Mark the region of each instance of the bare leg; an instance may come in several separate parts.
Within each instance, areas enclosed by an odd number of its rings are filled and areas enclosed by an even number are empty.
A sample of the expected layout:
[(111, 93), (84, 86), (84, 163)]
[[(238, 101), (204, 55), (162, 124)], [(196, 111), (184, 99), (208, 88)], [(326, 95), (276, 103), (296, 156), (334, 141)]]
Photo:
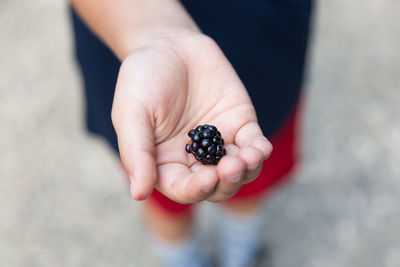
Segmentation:
[(235, 199), (228, 201), (225, 202), (224, 205), (227, 209), (229, 211), (237, 215), (238, 216), (248, 216), (258, 211), (261, 207), (265, 200), (265, 197), (261, 196), (254, 196), (252, 197), (242, 198), (238, 200)]
[(188, 213), (182, 214), (169, 214), (161, 208), (152, 200), (148, 200), (145, 207), (145, 218), (152, 234), (151, 243), (151, 247), (156, 255), (160, 258), (162, 266), (174, 267), (178, 266), (193, 267), (204, 267), (209, 266), (209, 260), (204, 251), (204, 247), (202, 243), (201, 237), (198, 232), (196, 232), (193, 226), (193, 219), (192, 214)]
[(183, 214), (173, 215), (169, 214), (160, 208), (157, 203), (156, 203), (150, 199), (146, 201), (144, 212), (146, 221), (152, 233), (166, 240), (166, 241), (177, 242), (181, 241), (188, 237), (192, 231), (192, 224), (193, 220), (191, 214)]

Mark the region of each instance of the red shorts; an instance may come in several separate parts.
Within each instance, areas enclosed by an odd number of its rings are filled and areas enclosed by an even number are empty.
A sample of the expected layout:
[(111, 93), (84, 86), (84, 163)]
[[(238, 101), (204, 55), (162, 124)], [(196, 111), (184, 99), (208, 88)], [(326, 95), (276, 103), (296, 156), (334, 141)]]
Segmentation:
[[(299, 104), (296, 104), (291, 113), (277, 132), (272, 136), (269, 139), (273, 146), (273, 151), (268, 159), (264, 161), (262, 170), (258, 178), (250, 183), (243, 185), (240, 189), (232, 198), (226, 201), (241, 199), (239, 198), (258, 196), (262, 194), (266, 194), (272, 188), (287, 177), (295, 165), (298, 159), (297, 148), (298, 135), (297, 126), (299, 117)], [(175, 214), (190, 213), (193, 204), (180, 204), (173, 201), (163, 195), (156, 188), (148, 199), (157, 205), (168, 214)]]

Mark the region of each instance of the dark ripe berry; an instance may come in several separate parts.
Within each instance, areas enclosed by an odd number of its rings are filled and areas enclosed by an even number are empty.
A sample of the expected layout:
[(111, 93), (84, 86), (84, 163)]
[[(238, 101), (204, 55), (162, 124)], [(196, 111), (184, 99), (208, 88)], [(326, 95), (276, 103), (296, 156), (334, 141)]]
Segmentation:
[(216, 153), (216, 146), (215, 144), (211, 144), (208, 148), (207, 150), (208, 154), (213, 155)]
[(187, 144), (185, 148), (187, 152), (193, 154), (197, 160), (203, 164), (210, 165), (216, 165), (219, 161), (226, 153), (226, 151), (223, 146), (224, 145), (224, 141), (220, 133), (215, 126), (206, 124), (204, 125), (198, 125), (196, 128), (189, 131), (188, 135), (191, 139), (191, 144)]
[(205, 148), (209, 147), (212, 143), (212, 140), (210, 139), (203, 139), (201, 142), (201, 146)]
[(215, 157), (212, 155), (208, 155), (210, 154), (206, 155), (205, 160), (207, 163), (213, 163), (215, 161)]
[(210, 138), (212, 136), (212, 132), (208, 129), (206, 129), (201, 132), (203, 138)]
[(196, 133), (196, 130), (192, 129), (193, 130), (189, 131), (188, 135), (189, 137), (193, 137)]
[(221, 145), (217, 145), (216, 148), (216, 155), (221, 156), (223, 155), (223, 146)]
[(195, 154), (196, 155), (200, 158), (203, 158), (206, 154), (206, 153), (205, 149), (204, 149), (200, 147)]
[(217, 128), (215, 126), (211, 125), (209, 125), (208, 128), (210, 131), (215, 132), (217, 131)]
[(213, 143), (216, 144), (220, 144), (221, 139), (222, 138), (218, 136), (214, 136), (213, 139)]
[(191, 145), (187, 144), (186, 145), (185, 149), (187, 153), (191, 153), (192, 152), (191, 149)]
[(193, 142), (191, 146), (191, 150), (194, 151), (196, 151), (199, 147), (199, 143), (195, 142)]
[(195, 130), (198, 132), (201, 132), (203, 130), (203, 126), (199, 125), (200, 126), (197, 126)]
[(200, 134), (196, 133), (192, 138), (192, 140), (196, 142), (199, 141), (200, 141), (201, 137)]

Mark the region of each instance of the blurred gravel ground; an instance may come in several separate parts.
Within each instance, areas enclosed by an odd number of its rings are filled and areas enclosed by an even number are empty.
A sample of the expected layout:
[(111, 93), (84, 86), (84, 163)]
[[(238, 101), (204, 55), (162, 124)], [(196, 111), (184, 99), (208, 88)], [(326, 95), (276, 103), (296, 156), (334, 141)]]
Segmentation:
[[(270, 250), (270, 255), (259, 266), (288, 267), (328, 267), (332, 266), (373, 267), (400, 267), (400, 141), (400, 16), (400, 2), (395, 0), (334, 1), (322, 0), (317, 2), (313, 40), (310, 51), (303, 137), (304, 163), (293, 183), (275, 195), (265, 208), (269, 223), (265, 238)], [(36, 1), (2, 0), (0, 4), (0, 198), (0, 266), (42, 267), (55, 266), (158, 266), (144, 241), (145, 231), (139, 216), (141, 205), (131, 200), (116, 158), (102, 141), (87, 135), (84, 130), (82, 118), (83, 105), (79, 78), (71, 54), (70, 30), (66, 2), (45, 0)], [(199, 223), (206, 229), (211, 223), (208, 216)], [(209, 204), (200, 211), (204, 214), (215, 212)]]

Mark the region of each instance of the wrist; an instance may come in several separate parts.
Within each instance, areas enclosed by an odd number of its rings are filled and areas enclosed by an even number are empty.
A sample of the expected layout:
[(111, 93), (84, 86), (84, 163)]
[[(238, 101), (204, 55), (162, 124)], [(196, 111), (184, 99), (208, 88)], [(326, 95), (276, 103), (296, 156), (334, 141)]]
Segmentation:
[(173, 38), (172, 36), (178, 36), (192, 32), (200, 32), (200, 31), (193, 20), (181, 4), (179, 0), (129, 0), (119, 1), (97, 0), (70, 0), (78, 14), (93, 31), (117, 56), (122, 61), (134, 50), (144, 46), (148, 46), (158, 40), (163, 40)]
[(153, 47), (167, 47), (176, 48), (178, 44), (185, 40), (196, 38), (200, 38), (204, 36), (201, 32), (196, 25), (191, 25), (187, 27), (174, 27), (156, 26), (139, 28), (135, 28), (130, 35), (126, 37), (124, 41), (119, 43), (123, 45), (117, 50), (120, 51), (119, 56), (122, 61), (130, 54), (136, 50)]

